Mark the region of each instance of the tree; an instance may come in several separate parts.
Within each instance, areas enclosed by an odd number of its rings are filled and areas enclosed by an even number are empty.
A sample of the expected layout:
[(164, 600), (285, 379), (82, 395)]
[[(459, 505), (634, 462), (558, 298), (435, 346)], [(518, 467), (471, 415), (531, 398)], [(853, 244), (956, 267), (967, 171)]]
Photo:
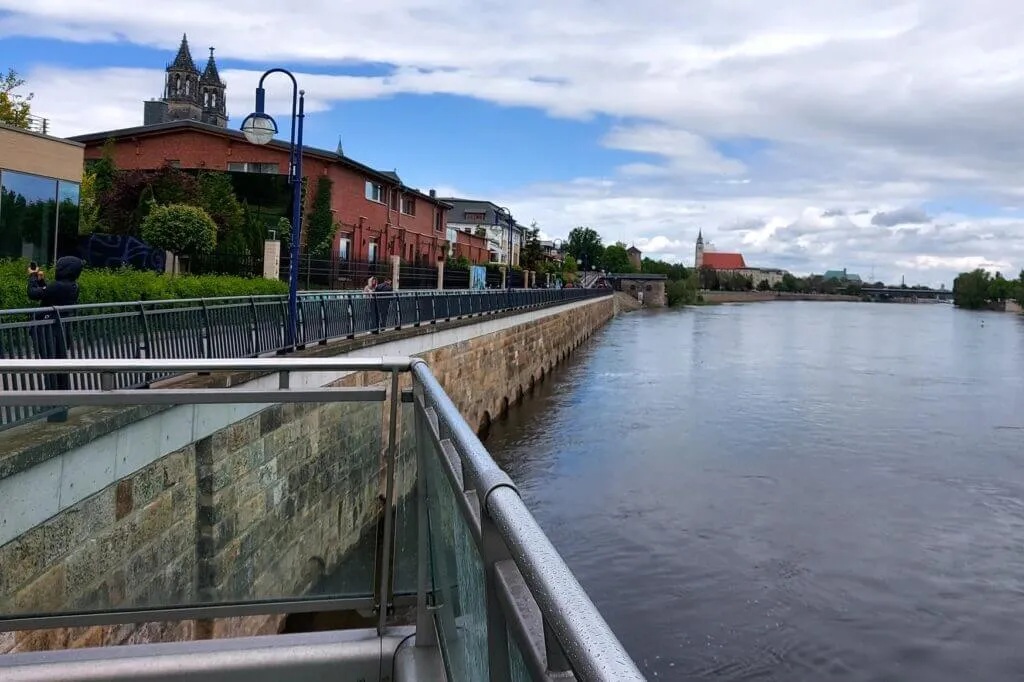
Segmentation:
[(718, 290), (721, 285), (720, 279), (716, 270), (709, 266), (703, 266), (699, 269), (698, 278), (699, 288), (706, 290)]
[(244, 208), (235, 195), (232, 181), (228, 173), (217, 171), (204, 171), (198, 175), (198, 197), (176, 197), (167, 195), (175, 193), (182, 184), (173, 181), (169, 174), (161, 180), (160, 188), (163, 194), (161, 203), (181, 203), (195, 205), (203, 209), (217, 226), (217, 241), (219, 250), (237, 253), (248, 250), (244, 235), (246, 217)]
[(99, 203), (97, 199), (96, 184), (96, 173), (87, 169), (83, 173), (79, 196), (79, 215), (78, 232), (83, 235), (104, 231), (100, 228), (99, 217)]
[(114, 160), (115, 142), (113, 139), (108, 139), (104, 144), (101, 151), (101, 157), (92, 165), (91, 170), (95, 177), (95, 191), (97, 199), (102, 201), (102, 199), (113, 187), (117, 173), (116, 165)]
[(198, 181), (195, 177), (170, 166), (165, 166), (158, 170), (134, 170), (115, 173), (113, 184), (108, 191), (98, 197), (101, 206), (100, 217), (103, 223), (110, 232), (117, 234), (139, 235), (141, 225), (149, 211), (151, 203), (200, 205), (201, 201)]
[(602, 267), (601, 259), (604, 253), (604, 249), (600, 235), (592, 228), (581, 226), (575, 228), (569, 233), (566, 251), (586, 270), (593, 270)]
[(330, 256), (335, 231), (331, 203), (333, 183), (329, 177), (321, 175), (317, 180), (316, 193), (309, 216), (306, 222), (307, 233), (305, 242), (307, 254), (315, 258), (326, 258)]
[(0, 79), (0, 122), (20, 128), (28, 128), (31, 120), (31, 107), (30, 103), (35, 94), (21, 95), (15, 92), (25, 84), (24, 80), (20, 78), (14, 68), (8, 68), (7, 74)]
[(478, 237), (485, 238), (487, 237), (487, 229), (482, 226), (477, 226), (474, 230), (474, 235)]
[(212, 252), (216, 246), (217, 226), (207, 213), (201, 208), (182, 204), (154, 205), (143, 222), (141, 228), (142, 238), (151, 245), (177, 254), (200, 254)]
[(641, 263), (641, 272), (647, 274), (663, 274), (671, 281), (675, 281), (683, 279), (689, 276), (691, 269), (677, 263), (670, 263), (645, 257)]
[(626, 249), (623, 245), (617, 243), (606, 247), (600, 259), (602, 269), (611, 273), (634, 273), (635, 269), (629, 259), (628, 253)]
[(694, 270), (690, 270), (686, 277), (675, 280), (669, 280), (666, 287), (666, 295), (668, 306), (692, 305), (697, 301), (698, 291), (698, 273)]
[(991, 280), (990, 275), (984, 270), (979, 268), (971, 272), (960, 273), (953, 282), (953, 290), (954, 304), (959, 307), (969, 309), (979, 309), (985, 307), (989, 299)]
[(757, 290), (763, 292), (770, 291), (771, 288), (767, 279), (762, 279), (757, 285)]
[(536, 223), (532, 223), (526, 234), (526, 238), (520, 258), (520, 262), (525, 269), (537, 271), (544, 262), (544, 256), (539, 237), (539, 229), (536, 225)]

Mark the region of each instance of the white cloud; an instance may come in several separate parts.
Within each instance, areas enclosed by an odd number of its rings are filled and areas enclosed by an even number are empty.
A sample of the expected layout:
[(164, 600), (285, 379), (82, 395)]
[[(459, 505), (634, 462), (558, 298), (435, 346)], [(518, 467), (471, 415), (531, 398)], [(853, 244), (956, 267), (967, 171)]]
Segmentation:
[[(1024, 200), (1024, 138), (1019, 133), (1019, 112), (1024, 101), (1024, 54), (1019, 47), (1024, 5), (1010, 0), (805, 0), (706, 2), (671, 0), (603, 1), (387, 0), (366, 4), (319, 0), (293, 5), (265, 0), (179, 1), (172, 12), (144, 12), (128, 0), (90, 0), (87, 6), (68, 0), (0, 0), (0, 38), (21, 34), (87, 42), (127, 40), (173, 52), (183, 30), (224, 57), (252, 61), (252, 70), (226, 70), (233, 118), (247, 114), (259, 68), (269, 63), (338, 65), (356, 62), (393, 64), (392, 74), (366, 78), (300, 74), (311, 114), (345, 100), (388, 96), (394, 93), (446, 93), (541, 109), (553, 116), (582, 119), (599, 113), (618, 119), (602, 144), (644, 155), (610, 175), (536, 187), (511, 188), (498, 199), (557, 235), (577, 224), (591, 224), (609, 239), (649, 245), (648, 252), (688, 261), (698, 226), (727, 248), (744, 248), (750, 262), (809, 270), (847, 266), (895, 280), (908, 268), (930, 281), (942, 281), (970, 263), (994, 263), (1007, 268), (1024, 266), (1023, 220), (1005, 218), (994, 208), (984, 216), (956, 214), (956, 197), (1018, 207)], [(86, 79), (44, 63), (36, 64), (14, 64), (30, 78), (38, 103), (63, 135), (139, 123), (142, 100), (159, 94), (160, 72), (147, 69), (91, 70)], [(283, 114), (291, 104), (275, 86), (269, 108)], [(738, 155), (723, 141), (753, 141), (751, 154)], [(951, 202), (954, 207), (941, 216), (924, 206)]]

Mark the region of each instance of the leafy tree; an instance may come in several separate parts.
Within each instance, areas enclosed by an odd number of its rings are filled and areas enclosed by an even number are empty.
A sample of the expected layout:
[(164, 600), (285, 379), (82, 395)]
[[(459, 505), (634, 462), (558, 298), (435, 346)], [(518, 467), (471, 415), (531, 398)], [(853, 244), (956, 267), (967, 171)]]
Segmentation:
[(164, 249), (175, 254), (200, 254), (212, 252), (216, 246), (217, 226), (207, 213), (201, 208), (182, 204), (154, 205), (141, 225), (141, 235), (144, 240), (155, 247)]
[(585, 269), (591, 270), (600, 268), (602, 264), (601, 260), (604, 253), (604, 249), (600, 235), (590, 227), (581, 226), (573, 229), (569, 234), (566, 249), (567, 253), (572, 256)]
[(1004, 301), (1011, 296), (1013, 287), (1012, 283), (1006, 280), (1000, 272), (996, 272), (994, 278), (989, 282), (988, 289), (988, 299), (992, 301)]
[[(246, 219), (245, 209), (236, 197), (230, 176), (227, 172), (205, 171), (200, 173), (197, 179), (198, 196), (194, 198), (187, 197), (166, 197), (166, 203), (183, 203), (195, 205), (203, 209), (217, 226), (217, 239), (219, 250), (236, 253), (248, 250), (244, 235)], [(163, 191), (169, 194), (175, 191), (170, 180), (164, 179), (167, 184), (162, 187)]]
[(990, 275), (984, 270), (979, 268), (971, 272), (960, 273), (954, 280), (953, 287), (954, 304), (959, 307), (970, 309), (979, 309), (985, 307), (989, 299), (990, 289), (992, 282)]
[(307, 219), (306, 250), (309, 255), (315, 258), (329, 258), (335, 231), (333, 216), (331, 212), (331, 201), (333, 182), (329, 177), (321, 175), (317, 180), (317, 186), (311, 210)]
[(567, 254), (562, 263), (561, 272), (565, 274), (574, 274), (578, 271), (578, 266), (577, 262), (573, 256)]
[(539, 236), (539, 229), (536, 225), (536, 223), (532, 223), (530, 229), (527, 230), (525, 242), (520, 257), (520, 261), (523, 267), (530, 270), (539, 270), (539, 266), (544, 265), (544, 255)]
[(647, 274), (663, 274), (671, 281), (676, 281), (687, 278), (692, 270), (680, 264), (676, 263), (670, 263), (660, 260), (655, 260), (648, 257), (644, 257), (641, 263), (641, 272)]
[(142, 222), (148, 213), (150, 204), (181, 204), (196, 205), (201, 203), (198, 180), (194, 177), (168, 165), (156, 171), (144, 170), (125, 171), (116, 173), (113, 184), (106, 193), (98, 196), (101, 205), (100, 216), (102, 223), (114, 234), (139, 235)]
[(94, 171), (87, 170), (83, 172), (79, 195), (79, 214), (78, 233), (84, 235), (95, 232), (102, 232), (99, 220), (99, 204), (96, 189), (96, 175)]
[(666, 295), (668, 306), (691, 305), (697, 302), (699, 285), (697, 271), (691, 269), (686, 277), (674, 280), (669, 280), (666, 287)]
[(703, 266), (699, 269), (698, 276), (698, 280), (700, 288), (706, 290), (718, 290), (721, 285), (720, 279), (717, 271), (709, 266)]
[(487, 229), (482, 226), (477, 226), (474, 230), (474, 235), (478, 237), (485, 238), (487, 237)]
[(611, 273), (634, 273), (635, 269), (629, 259), (628, 252), (622, 244), (618, 243), (606, 247), (600, 259), (602, 269)]
[(763, 292), (770, 291), (771, 288), (769, 284), (767, 279), (762, 279), (757, 285), (757, 290)]
[(28, 128), (31, 120), (31, 104), (34, 94), (21, 95), (15, 92), (25, 84), (24, 80), (20, 78), (14, 68), (8, 68), (7, 74), (0, 78), (0, 122), (20, 128)]
[(98, 199), (102, 199), (112, 188), (116, 179), (117, 171), (116, 165), (114, 159), (115, 141), (109, 138), (104, 144), (101, 151), (101, 157), (92, 165), (91, 170), (95, 177), (95, 194)]

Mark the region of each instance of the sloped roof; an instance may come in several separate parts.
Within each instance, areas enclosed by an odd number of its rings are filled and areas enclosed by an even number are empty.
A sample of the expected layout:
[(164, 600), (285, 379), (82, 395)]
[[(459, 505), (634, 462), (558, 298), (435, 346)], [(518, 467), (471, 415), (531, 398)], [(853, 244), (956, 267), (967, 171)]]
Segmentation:
[(747, 268), (742, 254), (737, 253), (717, 252), (704, 252), (702, 262), (703, 266), (718, 270), (733, 270)]

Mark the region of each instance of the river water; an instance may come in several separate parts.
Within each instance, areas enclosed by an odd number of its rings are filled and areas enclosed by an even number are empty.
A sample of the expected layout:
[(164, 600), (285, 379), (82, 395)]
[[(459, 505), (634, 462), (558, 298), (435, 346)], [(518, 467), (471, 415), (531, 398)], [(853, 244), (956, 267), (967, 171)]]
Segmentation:
[(1024, 318), (1008, 314), (964, 312), (945, 305), (774, 302), (683, 310), (635, 312), (615, 318), (507, 418), (493, 426), (485, 444), (519, 485), (530, 507), (649, 680), (921, 681), (947, 682), (1020, 680), (1024, 672)]

